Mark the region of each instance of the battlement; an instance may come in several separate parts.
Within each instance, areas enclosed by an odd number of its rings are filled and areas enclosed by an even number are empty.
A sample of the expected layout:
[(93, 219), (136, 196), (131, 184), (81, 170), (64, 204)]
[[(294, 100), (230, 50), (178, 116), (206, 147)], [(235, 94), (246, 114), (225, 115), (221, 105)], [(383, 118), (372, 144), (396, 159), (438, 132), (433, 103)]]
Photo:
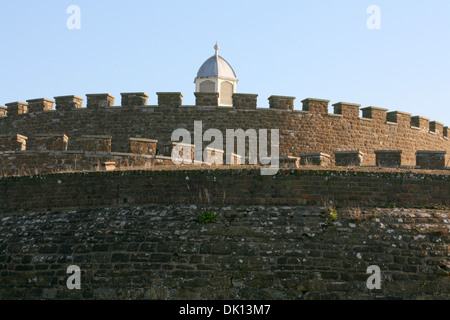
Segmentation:
[[(180, 127), (194, 133), (194, 121), (202, 121), (205, 131), (211, 128), (218, 129), (223, 133), (225, 146), (225, 132), (229, 129), (257, 129), (280, 130), (280, 156), (284, 157), (282, 166), (292, 166), (296, 163), (310, 163), (324, 165), (334, 165), (346, 157), (334, 152), (360, 150), (361, 158), (349, 163), (364, 166), (417, 166), (417, 152), (422, 150), (445, 152), (445, 167), (450, 165), (450, 142), (448, 138), (448, 126), (421, 116), (414, 116), (410, 113), (372, 106), (364, 107), (357, 103), (339, 102), (333, 104), (334, 113), (328, 113), (330, 100), (310, 98), (301, 100), (301, 106), (295, 108), (296, 96), (273, 95), (268, 98), (269, 108), (258, 107), (258, 95), (249, 93), (233, 93), (232, 107), (219, 106), (219, 93), (195, 93), (196, 105), (183, 105), (183, 94), (179, 92), (157, 92), (157, 101), (153, 102), (145, 92), (121, 93), (121, 106), (115, 105), (115, 97), (109, 93), (87, 94), (84, 99), (76, 95), (56, 96), (53, 100), (42, 98), (9, 103), (0, 108), (0, 134), (10, 138), (2, 138), (2, 151), (28, 150), (51, 151), (73, 151), (115, 153), (128, 153), (142, 155), (156, 155), (163, 145), (171, 144), (171, 133)], [(387, 153), (383, 155), (381, 151), (401, 151), (400, 154)], [(233, 158), (235, 163), (245, 163), (245, 159)], [(169, 163), (168, 159), (160, 158), (160, 163)], [(166, 158), (170, 155), (159, 155)]]
[[(83, 108), (83, 98), (73, 95), (56, 97), (52, 100), (44, 98), (25, 100), (28, 102), (13, 102), (5, 104), (6, 107), (0, 106), (0, 118), (13, 117), (33, 113), (55, 111), (73, 111), (78, 109), (103, 110), (107, 109), (120, 110), (151, 107), (192, 109), (196, 107), (200, 108), (211, 107), (219, 109), (256, 111), (268, 109), (258, 107), (258, 94), (238, 93), (233, 94), (233, 107), (219, 107), (219, 92), (194, 92), (196, 100), (195, 106), (183, 106), (183, 94), (179, 92), (157, 92), (158, 101), (156, 105), (148, 105), (149, 95), (143, 92), (133, 92), (131, 93), (121, 93), (122, 100), (120, 106), (115, 106), (115, 97), (107, 93), (93, 94), (86, 94), (87, 107)], [(322, 116), (331, 116), (335, 119), (342, 119), (358, 121), (370, 121), (381, 124), (400, 126), (433, 134), (448, 139), (448, 126), (437, 121), (433, 121), (423, 116), (414, 116), (410, 113), (402, 111), (390, 111), (384, 108), (371, 106), (362, 108), (360, 104), (344, 102), (333, 103), (334, 113), (328, 113), (330, 100), (310, 98), (302, 100), (301, 113)], [(276, 110), (288, 112), (296, 112), (294, 104), (296, 97), (273, 95), (268, 98), (269, 102), (269, 110)]]

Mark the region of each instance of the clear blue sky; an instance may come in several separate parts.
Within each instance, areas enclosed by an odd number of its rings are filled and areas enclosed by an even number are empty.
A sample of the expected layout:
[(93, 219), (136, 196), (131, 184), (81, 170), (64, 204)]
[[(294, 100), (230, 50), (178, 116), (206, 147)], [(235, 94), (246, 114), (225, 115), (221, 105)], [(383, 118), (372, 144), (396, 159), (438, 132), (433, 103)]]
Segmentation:
[[(239, 79), (238, 92), (259, 94), (259, 107), (267, 107), (269, 95), (288, 95), (297, 97), (295, 109), (301, 109), (301, 100), (308, 97), (358, 103), (364, 106), (375, 106), (404, 111), (450, 125), (450, 0), (417, 1), (337, 0), (303, 1), (295, 0), (249, 0), (207, 1), (167, 0), (163, 1), (135, 0), (122, 1), (108, 0), (0, 0), (0, 105), (14, 101), (73, 94), (83, 97), (88, 93), (112, 93), (116, 98), (116, 105), (120, 105), (120, 92), (143, 91), (150, 95), (149, 104), (156, 104), (156, 92), (182, 91), (185, 104), (194, 104), (194, 78), (201, 64), (214, 53), (213, 46), (217, 39), (221, 47), (220, 53), (234, 67)], [(366, 23), (370, 15), (366, 12), (369, 5), (378, 5), (381, 11), (381, 30), (368, 30)], [(67, 29), (66, 22), (70, 15), (65, 12), (70, 5), (77, 5), (81, 10), (81, 30)]]

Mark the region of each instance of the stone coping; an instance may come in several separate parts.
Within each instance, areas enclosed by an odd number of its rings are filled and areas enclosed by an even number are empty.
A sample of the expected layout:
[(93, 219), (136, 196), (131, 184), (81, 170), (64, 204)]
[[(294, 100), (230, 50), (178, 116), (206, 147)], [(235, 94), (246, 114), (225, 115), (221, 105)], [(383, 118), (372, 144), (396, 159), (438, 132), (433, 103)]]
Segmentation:
[(369, 106), (369, 107), (362, 108), (360, 109), (364, 111), (366, 110), (370, 110), (385, 111), (389, 111), (389, 109), (378, 107), (373, 106)]
[(303, 157), (308, 157), (308, 156), (312, 157), (316, 157), (320, 156), (325, 157), (330, 157), (330, 155), (325, 153), (304, 153), (306, 154), (301, 154), (298, 156)]
[(258, 94), (242, 93), (233, 93), (233, 96), (239, 96), (254, 97), (258, 97)]
[(153, 139), (141, 138), (135, 137), (133, 138), (129, 138), (129, 141), (147, 142), (156, 143), (158, 143), (158, 140)]
[(323, 99), (311, 98), (307, 98), (301, 101), (302, 103), (305, 102), (311, 101), (312, 102), (324, 102), (328, 103), (332, 100)]
[(445, 151), (431, 151), (419, 150), (416, 152), (416, 156), (418, 154), (440, 154), (444, 155), (448, 153)]
[(58, 96), (54, 97), (55, 100), (64, 99), (75, 99), (84, 100), (84, 99), (78, 96), (74, 95), (68, 95), (64, 96)]
[(340, 154), (338, 155), (343, 154), (343, 155), (346, 154), (358, 154), (363, 155), (365, 154), (360, 151), (335, 151), (332, 153), (336, 154)]
[(86, 94), (87, 97), (110, 97), (115, 98), (115, 97), (108, 93), (98, 93), (96, 94)]
[(333, 106), (343, 106), (354, 107), (359, 109), (361, 106), (361, 104), (352, 103), (344, 102), (339, 102), (332, 105)]
[(388, 114), (399, 114), (408, 116), (412, 116), (412, 114), (407, 112), (399, 111), (392, 111), (387, 113)]
[(418, 119), (428, 121), (430, 121), (430, 118), (429, 118), (422, 116), (413, 116), (410, 118), (414, 119)]
[(375, 150), (374, 152), (375, 154), (380, 153), (400, 153), (400, 154), (404, 152), (401, 150)]
[(122, 97), (123, 96), (143, 96), (150, 97), (144, 92), (127, 92), (125, 93), (120, 93)]
[(29, 103), (40, 102), (48, 102), (55, 103), (55, 101), (50, 99), (44, 98), (40, 98), (36, 99), (32, 99), (26, 101)]
[(181, 92), (156, 92), (157, 95), (178, 95), (183, 96)]
[(296, 97), (290, 96), (283, 96), (277, 95), (273, 95), (269, 97), (268, 100), (273, 99), (296, 99)]

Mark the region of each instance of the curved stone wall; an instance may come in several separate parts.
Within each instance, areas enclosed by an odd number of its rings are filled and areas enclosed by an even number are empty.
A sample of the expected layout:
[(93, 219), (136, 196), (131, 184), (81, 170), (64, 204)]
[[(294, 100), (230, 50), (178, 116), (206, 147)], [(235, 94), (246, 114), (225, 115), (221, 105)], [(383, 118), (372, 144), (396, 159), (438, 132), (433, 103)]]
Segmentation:
[[(160, 144), (170, 143), (172, 131), (183, 127), (194, 133), (194, 121), (202, 121), (204, 131), (213, 128), (221, 130), (225, 136), (226, 129), (280, 129), (280, 155), (295, 156), (304, 153), (326, 153), (334, 157), (333, 151), (361, 151), (364, 155), (363, 165), (375, 165), (375, 150), (402, 150), (402, 165), (415, 165), (415, 152), (419, 150), (438, 151), (447, 151), (447, 163), (450, 159), (450, 141), (448, 137), (448, 128), (437, 122), (432, 122), (423, 117), (415, 117), (403, 112), (389, 112), (385, 109), (371, 107), (363, 109), (363, 117), (359, 117), (359, 105), (340, 103), (335, 105), (335, 114), (328, 114), (328, 100), (308, 99), (304, 102), (303, 111), (294, 111), (288, 108), (283, 109), (274, 107), (270, 109), (243, 108), (239, 107), (230, 108), (211, 106), (207, 107), (195, 106), (156, 106), (85, 108), (17, 114), (11, 114), (0, 119), (0, 134), (19, 134), (29, 137), (44, 133), (61, 133), (69, 136), (69, 149), (76, 150), (76, 140), (83, 135), (112, 135), (112, 152), (127, 152), (129, 137), (157, 139)], [(27, 143), (33, 148), (33, 142), (31, 138)]]

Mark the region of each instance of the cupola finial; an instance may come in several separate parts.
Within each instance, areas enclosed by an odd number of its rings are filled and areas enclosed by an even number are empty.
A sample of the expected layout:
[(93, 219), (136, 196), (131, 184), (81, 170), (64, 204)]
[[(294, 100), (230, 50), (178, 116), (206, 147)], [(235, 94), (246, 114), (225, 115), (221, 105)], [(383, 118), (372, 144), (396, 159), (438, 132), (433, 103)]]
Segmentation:
[(220, 45), (219, 47), (217, 40), (216, 43), (214, 47), (214, 48), (216, 52), (216, 56), (218, 56), (218, 50), (220, 49)]

